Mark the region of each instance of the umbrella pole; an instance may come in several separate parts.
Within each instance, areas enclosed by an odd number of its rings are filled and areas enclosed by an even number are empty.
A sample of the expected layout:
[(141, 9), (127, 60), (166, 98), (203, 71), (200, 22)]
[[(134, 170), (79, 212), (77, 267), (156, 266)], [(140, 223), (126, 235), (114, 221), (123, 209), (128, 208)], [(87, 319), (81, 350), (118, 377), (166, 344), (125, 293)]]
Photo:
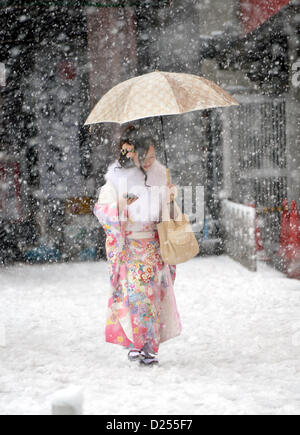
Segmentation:
[(163, 118), (164, 117), (160, 116), (162, 129), (163, 142), (164, 154), (166, 165), (166, 170), (168, 183), (170, 183), (170, 171), (168, 167), (168, 161), (167, 157), (166, 146), (164, 130)]

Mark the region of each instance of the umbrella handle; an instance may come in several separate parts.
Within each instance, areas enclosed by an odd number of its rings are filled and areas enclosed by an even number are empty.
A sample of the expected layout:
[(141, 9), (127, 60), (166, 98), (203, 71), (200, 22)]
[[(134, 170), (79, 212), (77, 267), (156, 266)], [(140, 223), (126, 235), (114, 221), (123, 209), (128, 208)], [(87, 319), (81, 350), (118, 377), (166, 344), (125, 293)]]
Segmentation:
[(170, 169), (168, 168), (166, 168), (166, 172), (168, 184), (170, 184), (171, 180), (170, 175)]
[(170, 171), (168, 167), (167, 153), (166, 150), (165, 136), (164, 131), (163, 118), (161, 115), (160, 117), (162, 129), (163, 141), (164, 153), (166, 165), (166, 170), (167, 180), (169, 184), (171, 180), (170, 175)]

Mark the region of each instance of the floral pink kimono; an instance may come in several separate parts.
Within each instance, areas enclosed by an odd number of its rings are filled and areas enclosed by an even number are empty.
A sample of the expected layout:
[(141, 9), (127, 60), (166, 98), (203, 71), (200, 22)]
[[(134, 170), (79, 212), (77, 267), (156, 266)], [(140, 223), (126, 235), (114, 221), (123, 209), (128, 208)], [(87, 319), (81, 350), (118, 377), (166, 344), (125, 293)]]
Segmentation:
[[(113, 171), (117, 165), (116, 161), (109, 169), (106, 175), (106, 183), (101, 189), (98, 201), (94, 207), (94, 213), (105, 230), (106, 236), (106, 249), (110, 282), (110, 293), (108, 303), (108, 311), (105, 330), (105, 337), (108, 342), (141, 349), (148, 342), (156, 354), (161, 343), (179, 335), (182, 329), (173, 288), (176, 276), (176, 266), (170, 266), (164, 263), (161, 257), (159, 239), (156, 225), (159, 220), (156, 215), (153, 220), (136, 221), (134, 211), (139, 201), (144, 212), (146, 208), (147, 198), (143, 195), (133, 204), (126, 207), (121, 216), (118, 215), (117, 201), (119, 192), (116, 182), (118, 175)], [(129, 192), (134, 193), (134, 186), (144, 193), (144, 176), (138, 168), (122, 169), (121, 174), (126, 176), (129, 183)], [(154, 185), (166, 185), (165, 167), (156, 161), (147, 173), (148, 177), (147, 184)]]

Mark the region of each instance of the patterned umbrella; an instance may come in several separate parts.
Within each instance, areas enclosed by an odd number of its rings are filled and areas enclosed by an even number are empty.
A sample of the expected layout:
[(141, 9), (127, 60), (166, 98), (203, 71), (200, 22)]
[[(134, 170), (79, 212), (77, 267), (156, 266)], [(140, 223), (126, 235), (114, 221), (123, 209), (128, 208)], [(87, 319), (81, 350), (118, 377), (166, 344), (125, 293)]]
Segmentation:
[(195, 75), (180, 73), (173, 73), (156, 71), (151, 73), (133, 78), (119, 84), (113, 88), (102, 97), (89, 116), (85, 124), (86, 125), (108, 122), (123, 124), (136, 120), (151, 117), (166, 115), (174, 115), (211, 108), (239, 105), (239, 103), (225, 91), (214, 83), (204, 78)]
[[(141, 119), (160, 116), (163, 129), (163, 120), (162, 116), (182, 114), (190, 112), (204, 109), (239, 105), (239, 103), (225, 91), (214, 83), (202, 77), (194, 75), (182, 73), (163, 72), (157, 71), (130, 79), (119, 84), (106, 93), (97, 104), (89, 116), (85, 124), (86, 125), (109, 122), (114, 123), (123, 124)], [(168, 167), (166, 150), (164, 147), (166, 163)], [(170, 179), (169, 171), (167, 171), (168, 179)]]

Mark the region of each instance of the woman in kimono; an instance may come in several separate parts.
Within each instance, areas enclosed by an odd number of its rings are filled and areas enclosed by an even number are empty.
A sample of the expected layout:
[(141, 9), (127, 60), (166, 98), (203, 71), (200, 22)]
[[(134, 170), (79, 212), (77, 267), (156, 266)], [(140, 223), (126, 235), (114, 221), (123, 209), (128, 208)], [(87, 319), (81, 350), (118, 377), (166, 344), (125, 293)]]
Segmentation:
[[(108, 311), (105, 330), (105, 341), (130, 348), (128, 355), (129, 360), (139, 360), (141, 364), (149, 365), (158, 364), (157, 354), (161, 343), (179, 335), (182, 329), (173, 288), (176, 276), (176, 266), (167, 265), (162, 261), (157, 225), (161, 219), (162, 200), (170, 204), (175, 186), (167, 183), (166, 168), (156, 159), (155, 142), (151, 137), (140, 137), (137, 129), (131, 125), (122, 135), (119, 146), (120, 158), (110, 165), (105, 176), (106, 184), (101, 187), (98, 201), (94, 207), (94, 213), (105, 230), (106, 236), (106, 250), (111, 289), (108, 304)], [(173, 207), (169, 205), (172, 217)]]

